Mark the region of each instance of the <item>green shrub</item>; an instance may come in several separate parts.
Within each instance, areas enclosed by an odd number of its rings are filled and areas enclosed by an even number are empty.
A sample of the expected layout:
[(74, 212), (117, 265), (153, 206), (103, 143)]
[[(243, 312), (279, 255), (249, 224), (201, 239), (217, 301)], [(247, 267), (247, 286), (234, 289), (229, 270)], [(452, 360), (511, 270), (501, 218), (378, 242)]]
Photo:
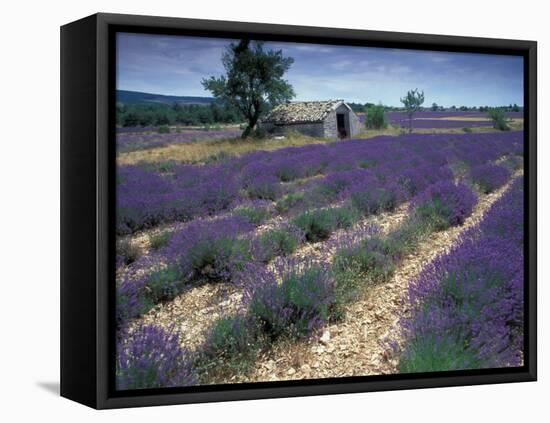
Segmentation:
[(346, 247), (337, 251), (333, 259), (333, 270), (337, 276), (337, 281), (342, 280), (341, 275), (355, 275), (356, 278), (362, 278), (372, 282), (382, 282), (388, 280), (393, 274), (395, 267), (393, 255), (393, 244), (387, 239), (375, 236), (365, 240), (354, 246), (350, 247)]
[(357, 210), (351, 207), (341, 207), (329, 209), (333, 213), (336, 227), (346, 229), (352, 227), (359, 219), (359, 214)]
[(258, 353), (263, 345), (263, 337), (260, 332), (255, 320), (242, 315), (235, 315), (222, 317), (215, 322), (206, 336), (206, 339), (199, 351), (199, 358), (197, 361), (197, 367), (202, 368), (203, 372), (213, 370), (220, 374), (226, 371), (231, 374), (246, 372), (254, 363)]
[(410, 218), (398, 228), (389, 234), (388, 234), (386, 242), (386, 253), (395, 259), (399, 259), (408, 254), (413, 253), (424, 236), (431, 232), (431, 227), (425, 222), (415, 219)]
[(150, 235), (149, 238), (150, 245), (153, 250), (158, 250), (163, 247), (167, 245), (170, 239), (171, 235), (169, 231), (162, 231), (155, 234)]
[(248, 220), (251, 224), (257, 225), (269, 218), (271, 214), (266, 207), (252, 207), (242, 206), (234, 209), (234, 214), (242, 217)]
[(253, 345), (257, 336), (257, 328), (249, 323), (251, 321), (244, 316), (238, 315), (233, 316), (225, 316), (217, 320), (212, 327), (205, 343), (205, 348), (209, 354), (218, 356), (231, 357), (241, 354), (247, 353), (251, 345)]
[(304, 233), (307, 240), (311, 242), (318, 242), (329, 238), (331, 233), (336, 229), (341, 228), (349, 228), (357, 221), (358, 215), (356, 211), (348, 207), (337, 207), (339, 208), (319, 209), (320, 210), (307, 211), (297, 216), (291, 220), (291, 223), (301, 229)]
[(128, 265), (136, 261), (139, 257), (141, 253), (139, 247), (133, 243), (129, 240), (125, 239), (122, 239), (117, 242), (117, 254), (122, 260), (124, 264)]
[(446, 216), (449, 214), (448, 207), (441, 200), (436, 198), (418, 205), (415, 209), (415, 216), (418, 221), (430, 227), (434, 231), (439, 231), (447, 229), (450, 225), (450, 224)]
[(157, 128), (157, 132), (161, 134), (165, 134), (170, 133), (170, 127), (167, 125), (161, 125)]
[(235, 239), (231, 237), (222, 237), (217, 239), (200, 241), (195, 244), (189, 249), (188, 256), (192, 268), (196, 274), (213, 280), (226, 279), (230, 279), (232, 274), (243, 269), (246, 263), (251, 261), (252, 258), (249, 241), (242, 239)]
[(334, 299), (333, 283), (327, 271), (319, 265), (310, 264), (303, 266), (292, 266), (282, 273), (282, 282), (278, 284), (275, 279), (270, 279), (254, 292), (249, 305), (248, 312), (251, 317), (260, 323), (262, 330), (269, 338), (274, 339), (284, 336), (292, 338), (298, 338), (308, 334), (318, 325), (328, 320)]
[(439, 371), (460, 370), (472, 368), (482, 368), (486, 365), (478, 359), (475, 349), (467, 348), (466, 346), (464, 334), (456, 333), (443, 334), (439, 333), (423, 333), (421, 337), (417, 337), (408, 343), (406, 349), (400, 358), (398, 367), (400, 373), (410, 373)]
[(473, 129), (469, 127), (465, 127), (461, 129), (463, 130), (462, 131), (466, 133), (470, 133), (474, 132), (471, 130)]
[(508, 125), (507, 119), (503, 110), (499, 108), (489, 108), (488, 115), (491, 120), (493, 120), (493, 125), (495, 129), (503, 131), (508, 131), (512, 128)]
[(291, 223), (300, 228), (304, 233), (307, 240), (311, 242), (318, 242), (329, 238), (331, 233), (336, 229), (337, 225), (336, 216), (332, 209), (320, 209), (322, 210), (307, 211), (296, 217), (291, 220)]
[(387, 123), (385, 119), (384, 112), (384, 106), (380, 105), (375, 105), (365, 109), (366, 116), (366, 120), (365, 122), (366, 128), (371, 129), (384, 129), (387, 127)]
[(149, 276), (146, 283), (146, 295), (148, 300), (153, 304), (155, 304), (161, 301), (170, 299), (174, 297), (179, 293), (183, 283), (183, 276), (177, 267), (173, 266), (169, 266), (156, 271)]
[(291, 193), (278, 200), (276, 204), (276, 210), (280, 213), (285, 213), (298, 205), (303, 205), (305, 202), (305, 196), (303, 192), (294, 192), (296, 193)]
[(274, 258), (274, 257), (288, 255), (295, 251), (302, 242), (303, 240), (303, 234), (299, 228), (290, 225), (284, 227), (271, 229), (259, 235), (255, 244), (255, 254), (260, 261), (267, 262)]

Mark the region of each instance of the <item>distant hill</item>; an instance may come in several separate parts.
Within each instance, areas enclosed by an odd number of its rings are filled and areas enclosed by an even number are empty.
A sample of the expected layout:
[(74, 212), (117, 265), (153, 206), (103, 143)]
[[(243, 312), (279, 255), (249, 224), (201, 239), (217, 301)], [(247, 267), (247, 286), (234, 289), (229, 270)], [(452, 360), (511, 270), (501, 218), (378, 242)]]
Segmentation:
[(116, 101), (120, 103), (129, 104), (149, 104), (153, 103), (160, 104), (174, 104), (174, 103), (191, 105), (189, 104), (207, 105), (215, 102), (215, 98), (209, 97), (181, 96), (173, 96), (140, 92), (123, 90), (117, 90), (116, 95)]

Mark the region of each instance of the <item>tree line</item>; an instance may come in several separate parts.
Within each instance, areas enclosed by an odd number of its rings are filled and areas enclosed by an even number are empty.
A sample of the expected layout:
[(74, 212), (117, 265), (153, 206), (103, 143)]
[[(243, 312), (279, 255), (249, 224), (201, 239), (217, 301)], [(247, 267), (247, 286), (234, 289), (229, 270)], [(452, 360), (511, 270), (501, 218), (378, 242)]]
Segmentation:
[(239, 123), (245, 120), (239, 110), (230, 104), (223, 104), (214, 102), (208, 105), (200, 105), (196, 104), (186, 105), (175, 103), (171, 105), (167, 104), (128, 104), (118, 103), (116, 109), (116, 122), (117, 126), (124, 127), (177, 125), (205, 125), (223, 123), (227, 124), (234, 123)]

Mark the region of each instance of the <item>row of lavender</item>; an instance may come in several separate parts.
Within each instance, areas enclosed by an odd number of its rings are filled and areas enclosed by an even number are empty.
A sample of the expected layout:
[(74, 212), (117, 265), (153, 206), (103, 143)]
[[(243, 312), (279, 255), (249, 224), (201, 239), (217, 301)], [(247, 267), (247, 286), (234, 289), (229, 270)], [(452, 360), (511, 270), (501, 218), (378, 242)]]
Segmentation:
[[(353, 243), (340, 249), (332, 268), (283, 260), (276, 273), (270, 271), (259, 261), (252, 260), (245, 239), (237, 235), (251, 229), (229, 218), (220, 220), (218, 226), (203, 222), (173, 236), (165, 250), (167, 261), (177, 266), (149, 279), (147, 292), (170, 292), (178, 289), (183, 270), (191, 274), (233, 280), (237, 283), (244, 283), (246, 313), (222, 318), (216, 323), (203, 346), (193, 354), (182, 350), (173, 340), (174, 336), (156, 328), (140, 326), (130, 337), (121, 337), (119, 372), (119, 387), (135, 387), (166, 386), (196, 383), (196, 376), (207, 373), (219, 360), (232, 371), (243, 367), (244, 363), (252, 359), (258, 351), (283, 336), (299, 337), (307, 335), (329, 319), (338, 317), (342, 304), (353, 297), (359, 280), (375, 281), (389, 276), (397, 261), (427, 233), (461, 223), (471, 212), (476, 197), (465, 185), (456, 185), (450, 180), (437, 183), (415, 197), (410, 206), (410, 217), (405, 225), (387, 237), (372, 236), (367, 242)], [(502, 185), (510, 174), (502, 172), (502, 167), (487, 165), (484, 172), (477, 172), (484, 190), (490, 191)], [(161, 374), (153, 370), (167, 366), (173, 370)], [(155, 377), (151, 380), (142, 380), (146, 375)], [(133, 350), (140, 351), (141, 355), (133, 355)]]
[(480, 224), (463, 235), (460, 243), (449, 253), (439, 257), (411, 284), (408, 296), (408, 306), (412, 310), (411, 315), (402, 319), (400, 323), (404, 345), (396, 347), (400, 357), (399, 368), (401, 372), (416, 372), (520, 366), (522, 360), (523, 342), (524, 226), (524, 202), (523, 177), (516, 179), (510, 190), (492, 206)]
[[(522, 153), (522, 133), (505, 133), (448, 135), (443, 134), (423, 135), (408, 135), (397, 138), (380, 136), (369, 140), (350, 140), (331, 144), (284, 148), (273, 152), (259, 151), (236, 157), (223, 158), (209, 165), (190, 165), (167, 162), (147, 165), (126, 165), (117, 167), (117, 230), (119, 234), (129, 233), (168, 222), (191, 220), (198, 216), (210, 216), (235, 207), (251, 200), (280, 201), (280, 208), (285, 210), (289, 207), (307, 207), (309, 202), (321, 201), (314, 195), (301, 196), (316, 191), (319, 185), (334, 183), (341, 186), (338, 174), (347, 175), (343, 185), (361, 185), (361, 178), (391, 179), (396, 180), (399, 172), (403, 178), (413, 177), (414, 172), (431, 173), (450, 163), (464, 162), (471, 166), (488, 162), (503, 155)], [(313, 180), (304, 185), (301, 180), (315, 176)], [(349, 187), (341, 187), (345, 193), (351, 193)]]

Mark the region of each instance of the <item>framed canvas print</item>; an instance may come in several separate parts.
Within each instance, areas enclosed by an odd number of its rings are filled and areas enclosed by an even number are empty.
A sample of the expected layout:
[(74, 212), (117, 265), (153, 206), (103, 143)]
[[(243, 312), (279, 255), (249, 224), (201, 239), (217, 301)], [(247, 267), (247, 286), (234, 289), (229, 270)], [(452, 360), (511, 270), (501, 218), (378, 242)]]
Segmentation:
[(536, 380), (536, 42), (105, 14), (97, 14), (61, 27), (62, 274), (61, 279), (61, 395), (96, 408), (107, 408)]

